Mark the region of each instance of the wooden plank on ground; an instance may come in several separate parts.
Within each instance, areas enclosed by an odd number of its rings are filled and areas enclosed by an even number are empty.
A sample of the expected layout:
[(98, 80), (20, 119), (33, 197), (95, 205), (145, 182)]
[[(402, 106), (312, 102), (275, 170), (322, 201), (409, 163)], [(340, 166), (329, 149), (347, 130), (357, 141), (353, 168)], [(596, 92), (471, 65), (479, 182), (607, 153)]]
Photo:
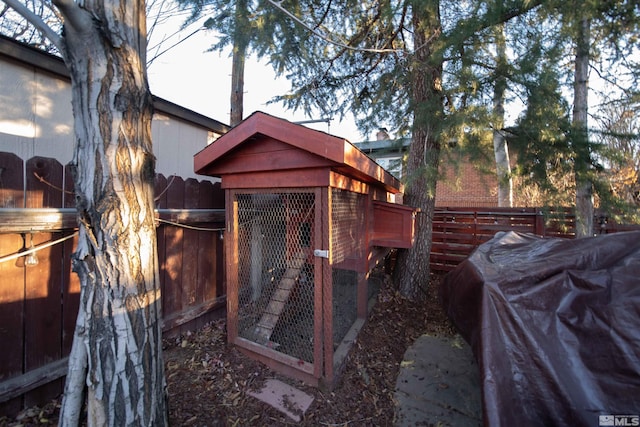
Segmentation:
[(32, 370), (22, 375), (0, 382), (0, 402), (5, 402), (18, 397), (29, 391), (48, 384), (65, 376), (68, 370), (68, 357), (66, 357)]

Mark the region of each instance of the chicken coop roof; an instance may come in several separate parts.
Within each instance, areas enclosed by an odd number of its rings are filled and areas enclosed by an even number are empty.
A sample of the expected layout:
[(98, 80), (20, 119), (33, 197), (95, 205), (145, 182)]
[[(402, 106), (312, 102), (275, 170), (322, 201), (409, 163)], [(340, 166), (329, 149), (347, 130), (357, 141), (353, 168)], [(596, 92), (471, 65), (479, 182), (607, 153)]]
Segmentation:
[(328, 168), (345, 176), (358, 179), (369, 184), (382, 186), (391, 193), (402, 193), (402, 183), (346, 139), (335, 136), (261, 112), (256, 112), (194, 156), (194, 168), (196, 173), (211, 176), (224, 176), (225, 174), (291, 170), (309, 168)]

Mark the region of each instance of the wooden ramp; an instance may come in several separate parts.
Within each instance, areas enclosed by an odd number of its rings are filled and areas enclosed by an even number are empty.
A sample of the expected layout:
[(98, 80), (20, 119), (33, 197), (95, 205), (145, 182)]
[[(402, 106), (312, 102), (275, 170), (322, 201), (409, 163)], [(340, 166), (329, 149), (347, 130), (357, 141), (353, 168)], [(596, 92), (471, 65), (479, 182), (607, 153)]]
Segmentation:
[(287, 301), (294, 287), (306, 260), (305, 252), (301, 251), (292, 258), (288, 260), (286, 270), (275, 290), (262, 316), (255, 329), (255, 335), (258, 343), (263, 344), (268, 343), (279, 318), (283, 312)]

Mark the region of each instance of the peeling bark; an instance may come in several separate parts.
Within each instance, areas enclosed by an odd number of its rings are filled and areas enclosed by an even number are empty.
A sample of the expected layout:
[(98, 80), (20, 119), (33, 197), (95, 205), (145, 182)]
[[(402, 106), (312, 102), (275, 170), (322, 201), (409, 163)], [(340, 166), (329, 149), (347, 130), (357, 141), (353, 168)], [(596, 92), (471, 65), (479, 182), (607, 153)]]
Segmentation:
[(83, 9), (75, 3), (60, 5), (66, 19), (62, 51), (72, 79), (72, 103), (75, 122), (76, 146), (72, 163), (80, 233), (78, 247), (73, 256), (74, 270), (81, 280), (81, 299), (60, 421), (61, 426), (78, 426), (83, 395), (87, 403), (87, 426), (167, 426), (166, 392), (162, 358), (160, 286), (157, 261), (153, 195), (155, 165), (151, 142), (152, 99), (146, 76), (146, 36), (144, 3), (135, 1), (104, 9), (103, 3), (88, 1)]

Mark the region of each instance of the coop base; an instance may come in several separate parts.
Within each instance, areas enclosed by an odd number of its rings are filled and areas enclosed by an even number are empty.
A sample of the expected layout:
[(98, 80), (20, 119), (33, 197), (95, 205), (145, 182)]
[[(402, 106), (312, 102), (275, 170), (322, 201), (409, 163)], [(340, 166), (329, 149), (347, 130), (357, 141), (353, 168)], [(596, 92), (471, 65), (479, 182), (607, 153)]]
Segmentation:
[(366, 322), (366, 318), (376, 302), (377, 298), (373, 297), (368, 300), (367, 307), (367, 316), (357, 319), (353, 324), (333, 354), (332, 371), (324, 376), (320, 374), (321, 368), (316, 368), (313, 364), (296, 359), (246, 339), (238, 337), (233, 342), (242, 353), (251, 358), (260, 362), (272, 370), (290, 378), (300, 381), (307, 385), (331, 391), (337, 386), (346, 366), (347, 357), (357, 340), (359, 334)]
[(247, 356), (262, 363), (274, 371), (291, 378), (301, 381), (306, 384), (313, 387), (320, 387), (320, 382), (319, 375), (314, 370), (314, 365), (288, 356), (248, 340), (239, 337), (235, 339), (234, 343), (241, 352)]
[(354, 323), (334, 353), (332, 380), (329, 383), (328, 379), (323, 379), (322, 383), (322, 387), (332, 391), (338, 383), (346, 366), (347, 357), (356, 342), (358, 334), (365, 324), (365, 319), (358, 318)]
[[(326, 381), (322, 382), (323, 387), (331, 390), (337, 386), (346, 366), (346, 359), (357, 340), (361, 329), (365, 326), (366, 322), (365, 318), (358, 318), (347, 333), (341, 343), (336, 350), (334, 354), (333, 373), (333, 379), (329, 385)], [(377, 300), (376, 296), (369, 298), (367, 305), (367, 310), (366, 319), (373, 308)]]

